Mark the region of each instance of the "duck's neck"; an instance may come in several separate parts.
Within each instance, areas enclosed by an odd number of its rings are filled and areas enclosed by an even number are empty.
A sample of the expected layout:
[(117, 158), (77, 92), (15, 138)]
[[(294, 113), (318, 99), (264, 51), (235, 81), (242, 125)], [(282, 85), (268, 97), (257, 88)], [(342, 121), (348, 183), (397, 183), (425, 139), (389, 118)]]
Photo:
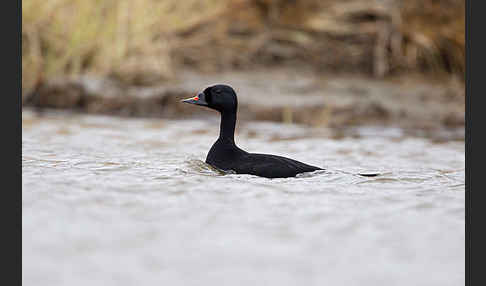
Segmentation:
[(236, 112), (221, 112), (220, 132), (219, 139), (226, 141), (229, 141), (234, 144), (234, 136), (236, 121)]

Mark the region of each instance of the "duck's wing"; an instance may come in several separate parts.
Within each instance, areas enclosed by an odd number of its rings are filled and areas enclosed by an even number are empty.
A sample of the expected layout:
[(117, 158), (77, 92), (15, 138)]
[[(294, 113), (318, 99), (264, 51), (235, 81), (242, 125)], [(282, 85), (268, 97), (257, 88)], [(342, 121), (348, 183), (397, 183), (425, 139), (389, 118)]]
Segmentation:
[(300, 173), (316, 171), (317, 170), (322, 170), (322, 168), (313, 166), (288, 158), (280, 156), (264, 154), (259, 154), (249, 153), (240, 165), (235, 169), (236, 173), (245, 174), (250, 174), (270, 178), (276, 178), (293, 177)]

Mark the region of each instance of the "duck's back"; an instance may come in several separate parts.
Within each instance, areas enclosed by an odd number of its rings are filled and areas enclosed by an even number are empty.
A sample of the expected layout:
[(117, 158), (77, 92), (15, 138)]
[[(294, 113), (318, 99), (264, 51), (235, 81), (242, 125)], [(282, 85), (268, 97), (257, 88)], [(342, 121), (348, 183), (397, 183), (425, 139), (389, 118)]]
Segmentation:
[(250, 174), (270, 178), (276, 178), (293, 177), (300, 173), (316, 171), (317, 170), (322, 170), (321, 168), (313, 166), (288, 158), (274, 155), (264, 154), (247, 153), (235, 167), (234, 172), (241, 174)]

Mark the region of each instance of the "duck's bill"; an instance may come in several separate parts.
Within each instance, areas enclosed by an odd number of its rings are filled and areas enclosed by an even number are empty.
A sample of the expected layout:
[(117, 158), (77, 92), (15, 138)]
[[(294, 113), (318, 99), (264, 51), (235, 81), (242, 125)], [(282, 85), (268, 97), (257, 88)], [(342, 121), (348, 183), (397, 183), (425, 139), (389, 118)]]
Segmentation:
[(205, 98), (204, 94), (200, 93), (199, 94), (191, 98), (185, 99), (180, 102), (187, 103), (204, 106), (208, 106), (208, 104), (205, 100)]

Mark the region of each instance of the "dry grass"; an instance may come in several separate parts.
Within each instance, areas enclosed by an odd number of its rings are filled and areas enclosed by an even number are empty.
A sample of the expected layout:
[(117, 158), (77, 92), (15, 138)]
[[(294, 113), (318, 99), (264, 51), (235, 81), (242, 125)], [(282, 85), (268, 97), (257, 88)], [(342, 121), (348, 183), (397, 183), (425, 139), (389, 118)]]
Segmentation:
[(22, 72), (23, 89), (30, 89), (44, 79), (58, 75), (76, 75), (82, 73), (94, 73), (115, 76), (136, 83), (145, 83), (173, 76), (174, 70), (171, 55), (171, 38), (177, 31), (186, 29), (216, 14), (224, 5), (224, 1), (210, 1), (188, 0), (184, 1), (170, 0), (159, 1), (153, 0), (139, 0), (135, 1), (119, 0), (24, 0), (22, 6)]
[(404, 40), (403, 42), (404, 58), (408, 67), (435, 72), (447, 72), (461, 75), (463, 78), (465, 71), (465, 0), (438, 0), (432, 1), (412, 0), (408, 0), (403, 3), (401, 11), (404, 24), (401, 28)]
[(405, 70), (464, 74), (464, 1), (458, 0), (390, 0), (386, 1), (368, 0), (180, 0), (104, 0), (23, 0), (22, 7), (22, 79), (23, 94), (49, 78), (59, 75), (75, 75), (90, 73), (116, 77), (133, 84), (148, 84), (175, 77), (179, 67), (186, 66), (202, 70), (216, 70), (286, 63), (308, 65), (320, 71), (350, 71), (381, 76)]

